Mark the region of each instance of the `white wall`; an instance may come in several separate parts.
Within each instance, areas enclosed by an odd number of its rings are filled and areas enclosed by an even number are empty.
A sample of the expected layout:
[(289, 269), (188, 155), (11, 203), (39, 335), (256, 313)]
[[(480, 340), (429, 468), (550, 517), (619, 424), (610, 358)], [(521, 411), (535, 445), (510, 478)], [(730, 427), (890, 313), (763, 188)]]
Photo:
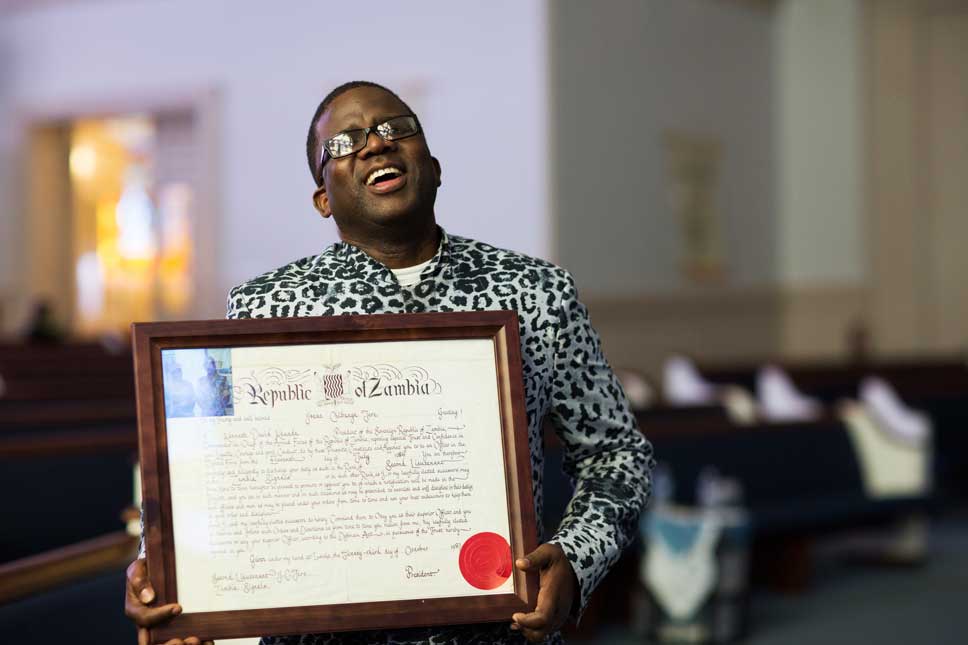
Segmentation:
[(776, 52), (775, 79), (777, 112), (776, 131), (777, 159), (779, 163), (777, 245), (781, 279), (785, 285), (834, 284), (859, 284), (865, 280), (865, 245), (863, 237), (863, 188), (860, 59), (861, 10), (858, 0), (782, 0), (776, 4), (775, 32)]
[[(310, 199), (313, 186), (305, 161), (304, 144), (309, 119), (325, 92), (343, 81), (361, 78), (384, 83), (404, 94), (417, 89), (413, 107), (420, 112), (433, 153), (442, 161), (444, 179), (437, 206), (438, 219), (448, 230), (544, 257), (550, 253), (547, 199), (545, 5), (539, 0), (499, 0), (483, 3), (419, 0), (403, 3), (377, 0), (363, 4), (285, 0), (269, 3), (187, 0), (104, 0), (14, 12), (0, 24), (0, 122), (75, 105), (101, 104), (212, 89), (219, 93), (219, 213), (205, 213), (204, 217), (218, 217), (217, 275), (206, 276), (221, 294), (232, 285), (298, 257), (315, 253), (336, 238), (334, 225), (315, 216)], [(16, 218), (21, 217), (13, 185), (15, 150), (23, 133), (6, 130), (0, 134), (0, 291), (16, 291), (20, 263)], [(464, 131), (474, 119), (490, 125), (472, 135)], [(203, 306), (202, 310), (219, 312), (223, 301)], [(515, 141), (511, 151), (500, 144)]]
[(553, 208), (558, 219), (557, 232), (560, 262), (573, 271), (586, 296), (630, 296), (686, 290), (690, 287), (680, 268), (680, 224), (668, 206), (661, 133), (670, 129), (717, 137), (722, 145), (719, 185), (716, 200), (730, 286), (770, 285), (776, 281), (772, 105), (772, 13), (737, 3), (706, 0), (643, 0), (634, 2), (557, 0), (550, 16), (552, 97), (555, 113), (555, 142)]

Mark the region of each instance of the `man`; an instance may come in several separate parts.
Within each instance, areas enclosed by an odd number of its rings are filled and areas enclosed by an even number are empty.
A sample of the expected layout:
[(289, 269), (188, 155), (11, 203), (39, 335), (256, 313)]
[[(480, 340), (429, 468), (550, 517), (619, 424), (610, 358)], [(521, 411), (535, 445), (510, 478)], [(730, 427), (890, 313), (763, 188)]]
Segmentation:
[[(229, 318), (513, 309), (519, 316), (536, 515), (541, 517), (543, 460), (542, 423), (549, 416), (565, 449), (565, 469), (576, 481), (575, 493), (557, 533), (514, 566), (539, 572), (539, 593), (535, 612), (510, 615), (510, 623), (264, 638), (265, 644), (352, 643), (495, 643), (533, 641), (561, 642), (558, 631), (569, 616), (577, 618), (592, 592), (635, 532), (638, 516), (648, 496), (651, 448), (635, 427), (624, 394), (601, 353), (599, 342), (577, 297), (573, 281), (565, 271), (546, 262), (448, 234), (437, 226), (433, 207), (441, 178), (441, 164), (431, 155), (416, 116), (400, 98), (386, 88), (369, 82), (352, 82), (336, 88), (321, 103), (312, 121), (307, 144), (308, 161), (317, 185), (312, 201), (322, 217), (335, 219), (341, 240), (320, 254), (300, 260), (232, 289), (228, 301)], [(159, 622), (181, 611), (179, 606), (150, 607), (153, 594), (142, 563), (137, 561), (129, 568), (126, 611), (141, 627)], [(172, 643), (197, 645), (197, 637)]]

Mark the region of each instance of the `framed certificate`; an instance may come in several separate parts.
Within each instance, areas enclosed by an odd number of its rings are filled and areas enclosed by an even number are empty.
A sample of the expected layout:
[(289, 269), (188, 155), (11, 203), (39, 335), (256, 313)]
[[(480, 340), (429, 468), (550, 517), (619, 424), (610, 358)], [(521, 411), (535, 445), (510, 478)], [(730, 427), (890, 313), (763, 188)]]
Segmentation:
[(512, 612), (533, 610), (538, 578), (518, 572), (511, 563), (537, 547), (517, 316), (513, 311), (481, 312), (154, 323), (134, 324), (133, 335), (148, 572), (160, 603), (180, 602), (184, 612), (151, 632), (152, 643), (193, 634), (208, 639), (510, 620)]

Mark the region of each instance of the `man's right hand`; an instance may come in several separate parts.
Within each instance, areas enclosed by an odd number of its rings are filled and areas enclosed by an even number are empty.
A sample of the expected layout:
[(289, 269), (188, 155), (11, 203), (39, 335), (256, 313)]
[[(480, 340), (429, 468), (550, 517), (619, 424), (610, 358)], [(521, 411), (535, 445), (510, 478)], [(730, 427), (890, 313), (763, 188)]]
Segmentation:
[[(127, 567), (127, 576), (125, 600), (125, 614), (138, 626), (138, 645), (150, 645), (148, 628), (164, 622), (181, 613), (182, 607), (176, 603), (155, 607), (150, 606), (155, 600), (155, 593), (148, 579), (145, 560), (137, 559)], [(202, 641), (197, 637), (192, 636), (184, 639), (175, 638), (168, 641), (164, 645), (214, 645), (212, 641)]]

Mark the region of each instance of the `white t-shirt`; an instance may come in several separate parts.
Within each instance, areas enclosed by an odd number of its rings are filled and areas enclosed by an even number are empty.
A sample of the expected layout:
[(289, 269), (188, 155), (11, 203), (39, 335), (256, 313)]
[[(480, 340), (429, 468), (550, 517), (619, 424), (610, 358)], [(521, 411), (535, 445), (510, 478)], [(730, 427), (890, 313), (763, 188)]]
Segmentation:
[(397, 269), (390, 269), (401, 286), (406, 287), (410, 287), (418, 284), (420, 275), (423, 269), (428, 266), (433, 258), (414, 266)]

